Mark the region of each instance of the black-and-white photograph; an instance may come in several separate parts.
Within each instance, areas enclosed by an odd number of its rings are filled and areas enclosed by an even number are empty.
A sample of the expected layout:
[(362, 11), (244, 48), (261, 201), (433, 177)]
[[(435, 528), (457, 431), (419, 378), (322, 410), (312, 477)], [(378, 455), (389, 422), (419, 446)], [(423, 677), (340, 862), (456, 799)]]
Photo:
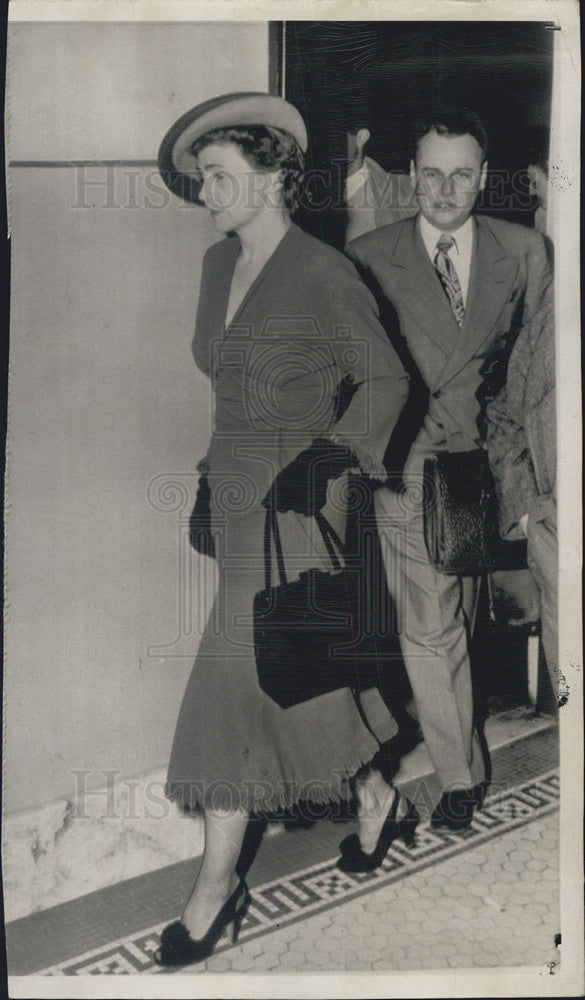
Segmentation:
[(241, 12), (210, 3), (208, 16), (137, 4), (131, 13), (56, 3), (42, 16), (14, 0), (8, 25), (6, 147), (11, 289), (6, 486), (4, 737), (2, 866), (9, 995), (134, 997), (572, 996), (583, 989), (582, 733), (579, 253), (579, 36), (577, 3), (527, 2), (464, 15), (434, 1), (402, 15), (399, 4), (360, 5), (336, 20), (324, 9)]

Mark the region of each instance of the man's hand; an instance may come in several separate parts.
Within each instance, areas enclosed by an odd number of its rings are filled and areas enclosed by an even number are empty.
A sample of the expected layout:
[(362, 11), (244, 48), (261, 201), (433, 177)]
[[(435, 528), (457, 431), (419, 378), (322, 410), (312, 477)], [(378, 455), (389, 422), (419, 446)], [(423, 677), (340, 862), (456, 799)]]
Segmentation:
[(527, 512), (526, 514), (519, 519), (518, 524), (525, 538), (527, 535), (527, 529), (529, 516)]

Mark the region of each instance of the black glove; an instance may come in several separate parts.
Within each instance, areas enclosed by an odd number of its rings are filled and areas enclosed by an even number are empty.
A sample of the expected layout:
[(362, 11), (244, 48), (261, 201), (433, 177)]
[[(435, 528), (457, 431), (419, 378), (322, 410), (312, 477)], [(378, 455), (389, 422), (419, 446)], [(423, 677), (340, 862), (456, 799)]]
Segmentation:
[(211, 493), (206, 475), (200, 475), (195, 505), (189, 519), (189, 534), (191, 546), (197, 551), (212, 558), (215, 558), (215, 547), (211, 529), (210, 497)]
[(275, 505), (276, 510), (280, 512), (294, 511), (308, 517), (321, 510), (327, 499), (327, 487), (329, 479), (337, 477), (355, 462), (351, 450), (344, 446), (335, 444), (319, 437), (279, 473), (262, 502), (265, 507)]

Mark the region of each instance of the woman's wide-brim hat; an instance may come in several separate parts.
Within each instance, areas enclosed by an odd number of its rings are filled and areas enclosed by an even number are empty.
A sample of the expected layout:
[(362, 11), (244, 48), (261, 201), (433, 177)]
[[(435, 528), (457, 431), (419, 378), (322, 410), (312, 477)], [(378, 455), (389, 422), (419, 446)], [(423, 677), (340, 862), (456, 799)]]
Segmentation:
[(174, 194), (186, 201), (201, 204), (199, 197), (201, 185), (197, 169), (197, 160), (191, 151), (194, 142), (210, 131), (222, 128), (254, 126), (272, 127), (290, 133), (304, 153), (307, 148), (307, 131), (302, 117), (294, 106), (278, 96), (260, 92), (237, 92), (219, 96), (198, 105), (187, 112), (177, 120), (164, 137), (159, 150), (158, 167), (165, 184)]

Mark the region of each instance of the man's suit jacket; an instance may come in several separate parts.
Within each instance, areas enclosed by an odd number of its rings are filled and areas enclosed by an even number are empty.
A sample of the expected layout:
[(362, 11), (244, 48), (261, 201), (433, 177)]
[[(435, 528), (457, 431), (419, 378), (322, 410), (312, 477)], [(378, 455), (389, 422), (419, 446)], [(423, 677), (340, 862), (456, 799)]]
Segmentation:
[[(425, 458), (440, 451), (460, 452), (479, 447), (485, 437), (484, 412), (486, 403), (504, 384), (507, 361), (513, 345), (522, 328), (552, 295), (552, 277), (543, 237), (532, 230), (491, 217), (475, 216), (474, 245), (464, 323), (459, 329), (448, 300), (423, 243), (416, 217), (371, 232), (350, 243), (346, 251), (378, 298), (386, 330), (415, 381), (418, 374), (423, 387), (417, 427), (412, 409), (409, 416), (411, 438), (405, 450), (404, 476), (421, 473)], [(428, 391), (428, 401), (424, 397), (424, 385)], [(383, 304), (391, 303), (391, 313)]]
[(375, 161), (366, 156), (363, 161), (367, 171), (365, 182), (346, 200), (348, 219), (346, 231), (346, 244), (368, 232), (414, 216), (418, 211), (413, 184), (409, 174), (388, 173)]

